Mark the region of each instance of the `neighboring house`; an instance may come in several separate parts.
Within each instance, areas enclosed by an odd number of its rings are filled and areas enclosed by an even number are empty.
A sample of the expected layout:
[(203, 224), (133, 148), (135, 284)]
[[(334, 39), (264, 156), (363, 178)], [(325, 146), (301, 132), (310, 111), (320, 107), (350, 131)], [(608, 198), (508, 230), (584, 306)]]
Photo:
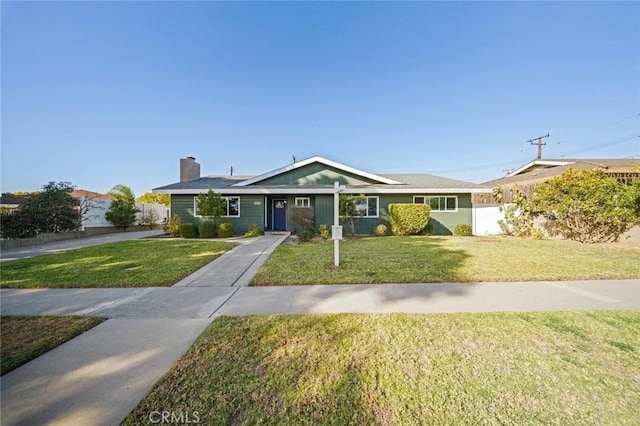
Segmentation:
[(640, 159), (536, 159), (517, 169), (504, 177), (486, 182), (483, 184), (492, 187), (499, 185), (503, 187), (505, 195), (509, 202), (508, 193), (510, 188), (516, 185), (523, 190), (524, 194), (528, 197), (532, 194), (535, 186), (561, 174), (571, 168), (578, 169), (602, 169), (609, 175), (616, 178), (621, 182), (630, 183), (634, 180), (640, 178)]
[[(112, 201), (112, 197), (106, 194), (83, 190), (74, 190), (71, 195), (82, 203), (86, 203), (87, 208), (83, 216), (81, 229), (90, 228), (106, 228), (114, 226), (106, 218), (106, 213), (110, 208)], [(167, 206), (161, 204), (143, 203), (136, 202), (135, 204), (139, 211), (137, 214), (137, 223), (141, 222), (144, 214), (152, 210), (155, 212), (155, 216), (159, 225), (165, 222), (169, 216), (169, 210)]]
[(2, 193), (0, 197), (0, 211), (9, 211), (14, 210), (18, 208), (20, 204), (22, 204), (28, 200), (29, 196), (27, 195), (16, 195), (12, 193)]
[(491, 193), (491, 187), (427, 174), (391, 174), (377, 175), (320, 157), (315, 156), (257, 176), (200, 176), (200, 166), (192, 156), (180, 160), (180, 182), (152, 189), (154, 193), (171, 194), (171, 211), (179, 216), (183, 222), (200, 223), (201, 217), (197, 209), (197, 195), (212, 190), (220, 194), (226, 201), (224, 220), (232, 223), (236, 233), (244, 233), (248, 227), (255, 224), (268, 231), (293, 231), (299, 226), (288, 220), (287, 212), (292, 206), (314, 209), (316, 230), (320, 224), (333, 225), (334, 208), (334, 182), (345, 186), (343, 193), (356, 195), (363, 194), (367, 200), (360, 207), (363, 216), (355, 221), (356, 234), (371, 234), (377, 224), (383, 223), (389, 226), (388, 205), (392, 203), (425, 203), (431, 206), (430, 222), (436, 234), (451, 234), (456, 224), (474, 224), (472, 198), (472, 193)]
[[(506, 176), (482, 183), (489, 187), (502, 186), (505, 205), (511, 203), (510, 189), (516, 186), (520, 188), (526, 196), (530, 197), (537, 185), (562, 174), (570, 168), (579, 169), (601, 169), (611, 176), (617, 178), (620, 182), (629, 183), (640, 178), (640, 159), (536, 159), (520, 167)], [(498, 206), (491, 194), (474, 194), (473, 201), (476, 211), (477, 227), (485, 229), (488, 235), (501, 233), (497, 221), (504, 218), (503, 213), (499, 212)]]

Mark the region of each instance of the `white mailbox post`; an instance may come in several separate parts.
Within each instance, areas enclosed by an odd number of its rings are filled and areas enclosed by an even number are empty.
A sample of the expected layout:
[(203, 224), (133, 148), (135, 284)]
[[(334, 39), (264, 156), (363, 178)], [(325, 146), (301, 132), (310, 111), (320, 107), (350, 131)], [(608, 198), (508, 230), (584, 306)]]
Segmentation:
[(342, 238), (342, 226), (339, 225), (339, 193), (345, 190), (347, 188), (344, 186), (340, 186), (337, 180), (334, 184), (334, 223), (332, 227), (332, 238), (334, 242), (334, 266), (338, 267), (340, 263), (339, 258), (339, 242)]

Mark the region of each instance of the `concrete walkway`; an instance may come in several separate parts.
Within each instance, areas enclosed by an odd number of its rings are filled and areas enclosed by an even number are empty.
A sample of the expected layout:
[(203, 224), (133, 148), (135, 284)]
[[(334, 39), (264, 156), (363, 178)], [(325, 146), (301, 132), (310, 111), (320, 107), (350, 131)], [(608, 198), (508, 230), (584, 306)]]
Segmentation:
[(161, 288), (0, 290), (1, 315), (80, 315), (106, 317), (107, 321), (2, 377), (0, 384), (2, 394), (0, 423), (4, 425), (65, 424), (118, 425), (139, 402), (153, 385), (187, 349), (216, 316), (225, 315), (328, 313), (349, 312), (464, 312), (608, 309), (640, 309), (640, 280), (516, 283), (339, 285), (276, 287), (246, 287), (259, 267), (287, 236), (267, 235), (259, 238), (244, 240), (240, 245), (174, 286)]
[(139, 239), (163, 235), (164, 231), (160, 229), (159, 230), (124, 232), (100, 235), (84, 238), (73, 239), (54, 242), (31, 246), (21, 247), (13, 249), (5, 249), (0, 252), (0, 261), (4, 261), (38, 256), (55, 252), (68, 250), (114, 242)]

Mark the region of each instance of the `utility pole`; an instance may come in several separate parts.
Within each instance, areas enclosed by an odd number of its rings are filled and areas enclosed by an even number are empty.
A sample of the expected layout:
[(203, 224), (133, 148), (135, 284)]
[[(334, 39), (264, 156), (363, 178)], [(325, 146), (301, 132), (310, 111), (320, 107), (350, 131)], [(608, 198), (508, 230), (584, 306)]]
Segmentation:
[[(542, 146), (547, 144), (546, 143), (542, 143), (542, 138), (547, 138), (551, 135), (548, 134), (547, 135), (541, 136), (528, 140), (528, 142), (532, 145), (537, 145), (538, 149), (537, 154), (537, 159), (540, 160), (542, 156)], [(535, 143), (534, 140), (538, 140)]]

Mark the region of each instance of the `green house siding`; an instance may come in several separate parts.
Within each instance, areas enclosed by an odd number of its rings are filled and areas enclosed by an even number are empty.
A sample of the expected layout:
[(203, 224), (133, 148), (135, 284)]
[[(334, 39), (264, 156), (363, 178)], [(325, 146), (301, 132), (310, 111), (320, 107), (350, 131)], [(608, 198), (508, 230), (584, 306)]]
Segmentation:
[(342, 185), (358, 185), (374, 183), (376, 182), (357, 175), (348, 173), (342, 170), (335, 169), (322, 164), (314, 163), (278, 175), (261, 181), (256, 183), (256, 185), (293, 185), (297, 186), (312, 185), (333, 185), (337, 180)]
[(333, 223), (333, 203), (334, 195), (315, 195), (315, 227), (318, 231), (320, 224), (325, 224), (330, 228)]
[[(325, 224), (330, 227), (333, 223), (333, 202), (334, 196), (330, 194), (312, 195), (301, 194), (284, 196), (268, 196), (265, 207), (265, 195), (240, 195), (240, 217), (226, 217), (218, 220), (232, 222), (236, 234), (243, 234), (253, 224), (258, 225), (261, 229), (265, 229), (265, 209), (267, 214), (267, 230), (272, 228), (272, 199), (286, 199), (288, 208), (295, 207), (295, 197), (309, 197), (311, 205), (314, 209), (315, 217), (314, 226), (317, 231), (320, 224)], [(451, 196), (451, 194), (364, 194), (371, 196), (378, 196), (379, 208), (379, 217), (364, 217), (354, 220), (356, 234), (372, 234), (375, 226), (381, 223), (387, 225), (390, 233), (391, 227), (388, 214), (388, 205), (392, 203), (413, 203), (413, 196)], [(472, 211), (471, 194), (457, 194), (458, 201), (457, 212), (445, 212), (431, 211), (430, 222), (436, 235), (451, 235), (455, 226), (459, 224), (472, 224)], [(172, 195), (171, 200), (172, 213), (178, 215), (184, 223), (191, 223), (200, 224), (202, 218), (194, 216), (194, 199), (194, 195)], [(301, 231), (300, 226), (287, 219), (287, 231)], [(347, 225), (341, 220), (342, 226)], [(345, 228), (345, 234), (350, 232)]]
[[(431, 211), (429, 223), (433, 226), (434, 234), (439, 235), (451, 235), (455, 226), (462, 223), (472, 225), (472, 213), (471, 194), (457, 194), (458, 202), (458, 209), (454, 212), (445, 212)], [(443, 196), (449, 194), (417, 194), (379, 194), (379, 217), (364, 217), (353, 220), (356, 234), (372, 234), (374, 227), (381, 223), (386, 225), (391, 232), (391, 226), (388, 213), (388, 205), (395, 203), (413, 203), (413, 196)], [(370, 196), (375, 194), (364, 194)]]
[[(251, 225), (258, 225), (262, 230), (264, 227), (264, 195), (243, 195), (238, 197), (240, 198), (240, 217), (223, 217), (218, 219), (218, 223), (225, 222), (229, 222), (233, 224), (235, 234), (244, 234)], [(183, 223), (191, 223), (200, 224), (203, 218), (194, 216), (194, 198), (198, 195), (172, 195), (171, 200), (171, 204), (172, 214), (178, 215), (181, 219)]]

